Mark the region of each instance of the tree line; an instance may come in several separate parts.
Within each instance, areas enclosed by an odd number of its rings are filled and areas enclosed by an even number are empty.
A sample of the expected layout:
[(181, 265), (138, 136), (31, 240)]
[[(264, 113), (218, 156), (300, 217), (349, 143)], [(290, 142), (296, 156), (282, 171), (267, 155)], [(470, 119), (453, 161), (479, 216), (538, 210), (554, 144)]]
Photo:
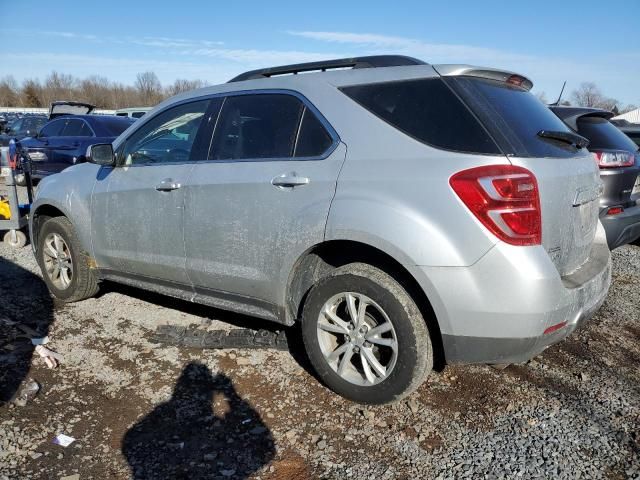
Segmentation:
[(154, 72), (149, 71), (138, 74), (134, 85), (126, 85), (122, 83), (111, 81), (104, 77), (95, 75), (84, 78), (77, 78), (71, 75), (54, 71), (42, 81), (35, 79), (27, 79), (19, 83), (11, 76), (0, 77), (0, 107), (48, 107), (52, 101), (61, 100), (69, 100), (86, 102), (97, 106), (102, 109), (115, 109), (136, 106), (153, 106), (169, 97), (182, 92), (206, 86), (207, 82), (200, 80), (177, 79), (172, 84), (163, 86)]
[[(172, 85), (163, 86), (154, 72), (149, 71), (138, 74), (134, 85), (127, 85), (109, 80), (105, 77), (94, 75), (82, 79), (54, 71), (42, 81), (35, 79), (26, 79), (20, 84), (11, 76), (6, 76), (0, 79), (0, 107), (48, 107), (52, 101), (59, 100), (83, 101), (104, 109), (114, 109), (135, 106), (153, 106), (172, 95), (208, 85), (205, 80), (176, 79)], [(617, 100), (604, 95), (595, 82), (584, 82), (565, 99), (561, 101), (561, 105), (571, 105), (607, 109), (617, 114), (636, 109), (636, 105), (623, 105)], [(549, 103), (544, 91), (537, 95), (545, 103)]]

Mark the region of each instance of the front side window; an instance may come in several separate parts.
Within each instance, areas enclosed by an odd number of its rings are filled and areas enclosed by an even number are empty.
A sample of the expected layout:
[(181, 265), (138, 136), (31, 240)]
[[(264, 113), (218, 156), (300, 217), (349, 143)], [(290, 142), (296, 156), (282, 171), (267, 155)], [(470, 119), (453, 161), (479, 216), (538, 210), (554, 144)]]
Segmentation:
[(88, 137), (93, 136), (92, 132), (88, 125), (83, 120), (75, 119), (71, 119), (67, 121), (66, 125), (62, 131), (61, 136), (68, 137)]
[(341, 91), (365, 108), (392, 126), (419, 141), (438, 148), (456, 151), (487, 154), (499, 154), (500, 150), (472, 114), (444, 82), (438, 78), (433, 78), (360, 85), (341, 88)]
[(303, 103), (297, 98), (291, 95), (281, 94), (252, 94), (227, 97), (224, 102), (216, 128), (208, 159), (214, 160), (280, 158), (287, 158), (292, 157), (300, 120), (304, 107)]
[(127, 142), (124, 151), (124, 165), (180, 162), (189, 161), (196, 136), (209, 105), (209, 99), (183, 104), (168, 109), (157, 115), (135, 132)]
[(40, 132), (39, 137), (50, 137), (59, 136), (64, 127), (66, 123), (64, 120), (56, 120), (45, 125)]

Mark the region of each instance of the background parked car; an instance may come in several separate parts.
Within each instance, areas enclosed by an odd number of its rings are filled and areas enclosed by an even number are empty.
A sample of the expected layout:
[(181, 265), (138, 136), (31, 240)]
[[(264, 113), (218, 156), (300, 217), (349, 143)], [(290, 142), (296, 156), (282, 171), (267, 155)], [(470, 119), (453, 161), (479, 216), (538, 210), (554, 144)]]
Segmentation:
[[(59, 172), (73, 164), (85, 161), (85, 154), (88, 146), (97, 143), (110, 143), (133, 123), (134, 119), (125, 117), (89, 115), (67, 115), (61, 118), (56, 118), (44, 125), (37, 136), (24, 139), (19, 142), (20, 147), (27, 151), (32, 161), (33, 178), (38, 180), (46, 176)], [(22, 183), (24, 178), (18, 175), (17, 182)]]
[(47, 121), (47, 117), (44, 115), (32, 115), (19, 118), (6, 126), (4, 133), (0, 137), (0, 146), (7, 146), (11, 138), (21, 139), (27, 137), (36, 135), (39, 130)]
[(606, 231), (608, 244), (611, 250), (628, 243), (632, 243), (640, 237), (640, 160), (638, 145), (609, 121), (614, 113), (608, 111), (590, 108), (553, 106), (551, 110), (576, 132), (589, 140), (588, 148), (593, 154), (599, 166), (601, 178), (604, 183), (604, 192), (600, 202), (600, 219)]
[(639, 146), (640, 146), (640, 125), (634, 124), (630, 124), (628, 125), (618, 126), (619, 129)]
[(146, 113), (152, 109), (152, 107), (133, 107), (129, 108), (124, 108), (116, 110), (115, 115), (118, 116), (122, 116), (136, 118), (140, 118), (146, 114)]

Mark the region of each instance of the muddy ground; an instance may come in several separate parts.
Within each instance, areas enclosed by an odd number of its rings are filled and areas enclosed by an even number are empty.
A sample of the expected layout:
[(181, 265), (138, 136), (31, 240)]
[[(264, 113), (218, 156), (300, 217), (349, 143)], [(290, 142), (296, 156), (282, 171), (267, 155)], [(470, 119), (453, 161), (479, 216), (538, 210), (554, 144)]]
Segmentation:
[[(406, 400), (392, 406), (364, 407), (341, 399), (315, 380), (293, 331), (289, 333), (289, 351), (240, 349), (223, 351), (173, 347), (151, 342), (157, 324), (196, 325), (207, 329), (258, 328), (277, 329), (265, 322), (110, 284), (105, 285), (99, 297), (71, 305), (53, 303), (42, 281), (29, 247), (16, 251), (0, 243), (0, 346), (11, 344), (15, 350), (0, 349), (0, 479), (186, 479), (209, 478), (313, 479), (328, 478), (387, 479), (396, 478), (640, 478), (640, 247), (623, 247), (614, 252), (613, 284), (608, 299), (596, 317), (568, 339), (528, 363), (499, 371), (483, 366), (448, 367), (433, 373), (425, 384)], [(47, 347), (63, 356), (58, 369), (49, 369), (11, 321), (21, 322), (51, 339)], [(32, 378), (41, 386), (38, 395), (21, 407), (7, 400)], [(68, 448), (51, 443), (60, 432), (76, 439)]]

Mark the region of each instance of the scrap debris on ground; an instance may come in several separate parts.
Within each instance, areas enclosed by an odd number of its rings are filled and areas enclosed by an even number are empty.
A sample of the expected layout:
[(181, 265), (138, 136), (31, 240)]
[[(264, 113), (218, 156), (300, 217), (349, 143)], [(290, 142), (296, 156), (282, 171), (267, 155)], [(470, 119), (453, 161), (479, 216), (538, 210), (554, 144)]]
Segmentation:
[[(415, 394), (395, 405), (368, 407), (345, 401), (322, 386), (313, 376), (294, 330), (284, 343), (280, 326), (115, 285), (106, 285), (99, 297), (70, 305), (57, 304), (49, 297), (29, 248), (14, 250), (0, 243), (0, 319), (7, 319), (0, 327), (0, 479), (188, 479), (211, 478), (283, 480), (324, 479), (504, 478), (640, 478), (640, 247), (622, 247), (614, 252), (613, 288), (599, 313), (578, 332), (525, 365), (513, 365), (501, 371), (482, 366), (449, 366), (433, 375)], [(279, 348), (213, 348), (219, 339), (257, 338), (257, 330)], [(63, 358), (56, 369), (49, 369), (30, 340), (49, 337), (45, 347)]]

